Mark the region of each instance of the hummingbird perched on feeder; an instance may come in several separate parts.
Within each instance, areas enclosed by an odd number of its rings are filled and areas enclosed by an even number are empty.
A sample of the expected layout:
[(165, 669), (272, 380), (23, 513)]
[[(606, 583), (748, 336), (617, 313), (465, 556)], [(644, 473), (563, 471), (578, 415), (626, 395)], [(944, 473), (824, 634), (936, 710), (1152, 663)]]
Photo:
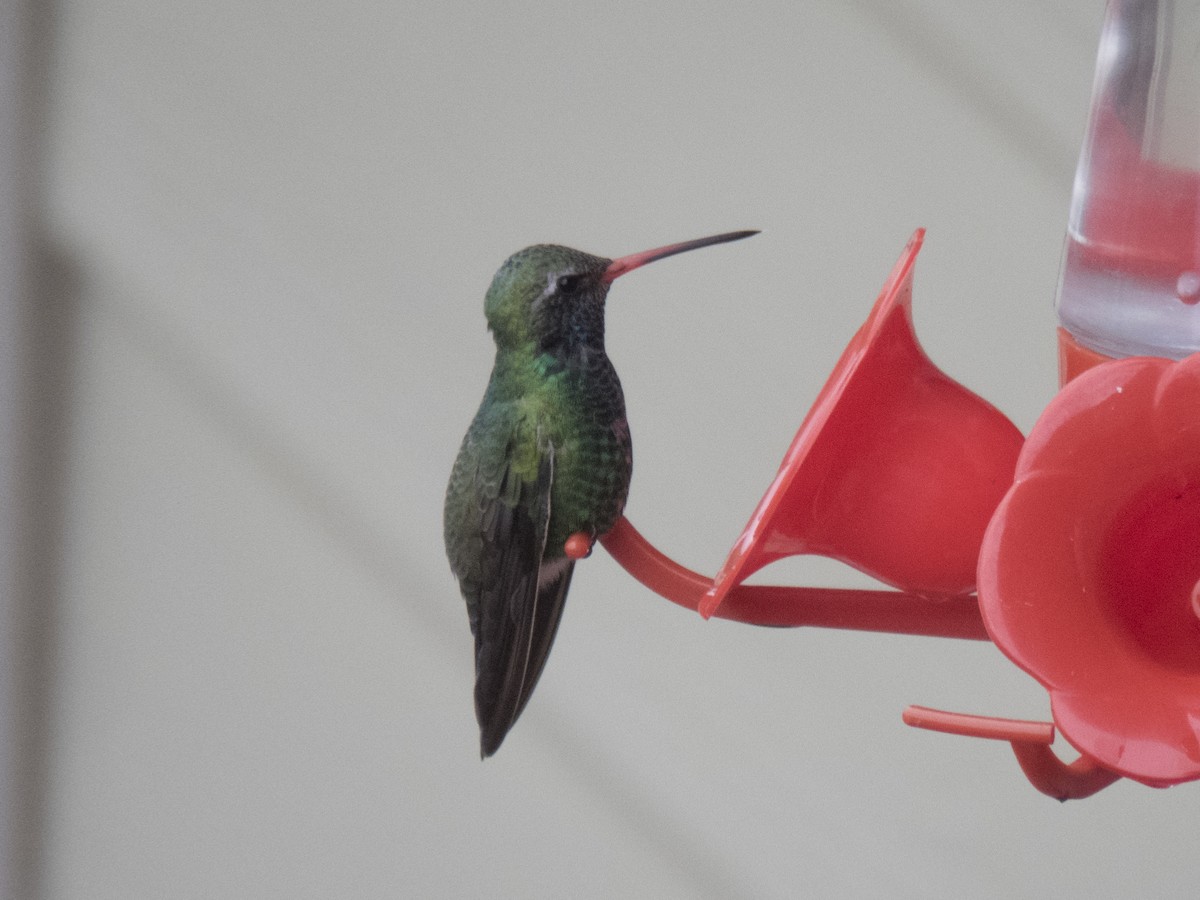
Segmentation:
[(595, 539), (608, 531), (623, 512), (631, 477), (632, 449), (621, 384), (604, 347), (605, 300), (614, 279), (650, 262), (697, 248), (746, 238), (757, 231), (737, 231), (666, 246), (612, 260), (558, 245), (534, 245), (512, 255), (495, 274), (485, 298), (485, 315), (497, 348), (494, 366), (482, 403), (463, 441), (447, 487), (444, 510), (444, 538), (451, 569), (459, 582), (475, 641), (475, 704), (484, 759), (495, 753), (527, 703), (544, 666), (558, 627), (576, 559), (587, 555)]

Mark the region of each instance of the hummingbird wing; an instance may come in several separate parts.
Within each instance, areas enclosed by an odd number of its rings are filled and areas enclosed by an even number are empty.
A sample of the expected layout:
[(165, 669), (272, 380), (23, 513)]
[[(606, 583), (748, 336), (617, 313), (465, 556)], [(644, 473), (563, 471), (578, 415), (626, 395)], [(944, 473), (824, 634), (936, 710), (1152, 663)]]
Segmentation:
[[(475, 707), (481, 731), (481, 752), (484, 758), (493, 754), (524, 709), (543, 669), (557, 631), (573, 569), (573, 562), (547, 546), (556, 450), (554, 444), (518, 415), (501, 446), (475, 447), (471, 490), (465, 492), (475, 500), (460, 507), (475, 548), (469, 567), (459, 567), (452, 558), (467, 605), (476, 647)], [(503, 432), (493, 419), (488, 431), (493, 438)], [(520, 452), (537, 447), (536, 455)], [(491, 443), (482, 434), (480, 443)]]

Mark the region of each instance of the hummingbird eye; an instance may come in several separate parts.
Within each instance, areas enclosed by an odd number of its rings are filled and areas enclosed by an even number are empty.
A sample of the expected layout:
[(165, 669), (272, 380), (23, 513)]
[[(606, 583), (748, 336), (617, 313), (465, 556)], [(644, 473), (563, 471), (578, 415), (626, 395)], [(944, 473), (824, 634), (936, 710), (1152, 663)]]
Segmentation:
[(567, 295), (573, 294), (579, 287), (582, 281), (581, 275), (573, 274), (565, 274), (558, 277), (556, 283), (557, 290), (560, 294)]

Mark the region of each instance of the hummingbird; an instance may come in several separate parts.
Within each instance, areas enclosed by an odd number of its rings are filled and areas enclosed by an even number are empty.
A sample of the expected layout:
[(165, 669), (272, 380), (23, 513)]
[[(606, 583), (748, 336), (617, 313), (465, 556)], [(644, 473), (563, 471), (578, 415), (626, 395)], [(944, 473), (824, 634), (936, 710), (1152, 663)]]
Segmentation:
[[(650, 262), (702, 247), (742, 239), (758, 232), (737, 231), (674, 244), (610, 260), (559, 245), (536, 244), (511, 255), (496, 273), (485, 296), (484, 312), (497, 349), (493, 369), (481, 404), (463, 440), (447, 486), (444, 509), (444, 539), (449, 562), (465, 600), (475, 647), (475, 709), (481, 735), (481, 758), (494, 754), (524, 709), (544, 667), (560, 621), (576, 559), (613, 526), (623, 512), (632, 473), (632, 447), (621, 384), (605, 349), (605, 302), (613, 280)], [(581, 553), (577, 539), (570, 555), (565, 547), (572, 535), (585, 538)]]

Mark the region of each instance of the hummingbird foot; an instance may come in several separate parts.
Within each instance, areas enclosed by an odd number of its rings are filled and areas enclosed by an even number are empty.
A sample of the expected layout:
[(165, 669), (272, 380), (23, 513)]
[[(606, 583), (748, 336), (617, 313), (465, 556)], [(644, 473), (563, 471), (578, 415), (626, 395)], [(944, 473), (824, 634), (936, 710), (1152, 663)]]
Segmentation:
[(592, 553), (595, 541), (595, 533), (580, 532), (572, 533), (567, 539), (564, 545), (564, 552), (567, 557), (573, 560), (588, 558)]

